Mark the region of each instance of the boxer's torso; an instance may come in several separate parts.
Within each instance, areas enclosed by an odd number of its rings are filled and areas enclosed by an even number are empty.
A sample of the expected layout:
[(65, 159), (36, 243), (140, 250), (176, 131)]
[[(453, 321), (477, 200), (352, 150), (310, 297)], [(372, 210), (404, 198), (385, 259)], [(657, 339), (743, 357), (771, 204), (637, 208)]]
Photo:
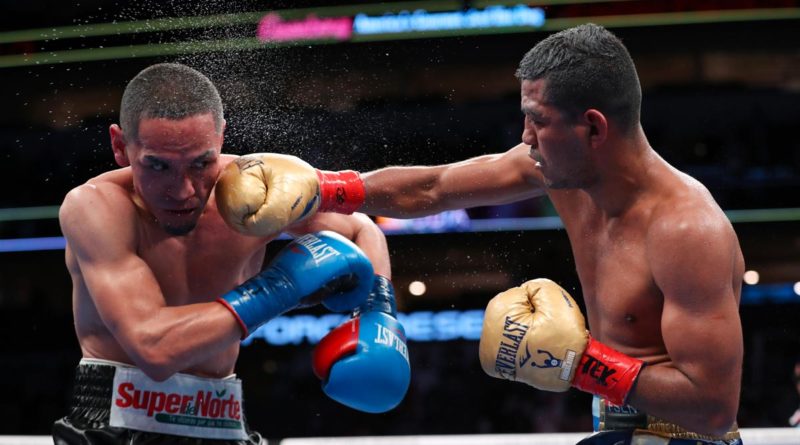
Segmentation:
[[(610, 216), (601, 210), (584, 190), (550, 190), (549, 194), (561, 217), (570, 240), (586, 306), (589, 329), (594, 337), (615, 349), (653, 364), (670, 362), (662, 337), (661, 324), (664, 296), (656, 284), (649, 260), (655, 255), (647, 241), (651, 230), (667, 218), (673, 218), (676, 212), (702, 211), (717, 218), (726, 218), (703, 186), (693, 179), (674, 170), (665, 163), (655, 168), (651, 180), (637, 196), (632, 197), (632, 204), (619, 215)], [(738, 301), (740, 288), (736, 281), (741, 279), (744, 267), (741, 251), (737, 248), (733, 255), (734, 273), (731, 279)], [(731, 237), (737, 237), (728, 222)]]
[[(172, 236), (166, 233), (135, 198), (132, 191), (130, 169), (121, 169), (100, 176), (89, 182), (95, 186), (109, 188), (112, 195), (127, 197), (131, 206), (135, 206), (138, 216), (135, 221), (116, 221), (113, 215), (107, 215), (110, 224), (133, 224), (137, 235), (136, 254), (143, 259), (152, 271), (164, 296), (166, 305), (175, 306), (212, 301), (255, 274), (261, 269), (264, 257), (266, 240), (241, 235), (228, 228), (217, 211), (213, 192), (194, 230), (184, 236)], [(84, 358), (98, 358), (132, 364), (133, 362), (114, 338), (98, 314), (93, 298), (85, 285), (80, 267), (68, 247), (65, 258), (73, 280), (73, 309), (77, 334)], [(223, 377), (232, 373), (238, 353), (238, 344), (234, 344), (217, 357), (181, 372), (208, 377)]]

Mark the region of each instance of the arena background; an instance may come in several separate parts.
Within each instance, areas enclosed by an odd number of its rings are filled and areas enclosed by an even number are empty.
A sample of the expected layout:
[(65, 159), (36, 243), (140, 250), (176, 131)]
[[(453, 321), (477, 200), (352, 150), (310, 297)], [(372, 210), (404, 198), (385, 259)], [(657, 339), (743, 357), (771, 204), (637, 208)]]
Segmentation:
[[(792, 379), (793, 362), (800, 356), (800, 89), (800, 6), (797, 1), (543, 1), (539, 2), (443, 1), (371, 2), (352, 0), (162, 2), (1, 0), (0, 25), (0, 325), (0, 434), (45, 435), (56, 418), (65, 415), (74, 368), (80, 356), (70, 310), (70, 282), (65, 267), (56, 210), (67, 190), (114, 166), (106, 129), (117, 120), (118, 103), (127, 80), (151, 63), (176, 60), (201, 70), (217, 84), (225, 103), (228, 126), (225, 150), (232, 153), (268, 151), (298, 155), (319, 168), (368, 170), (391, 164), (435, 164), (504, 150), (519, 142), (522, 125), (515, 68), (525, 51), (553, 31), (588, 21), (605, 24), (625, 41), (638, 67), (644, 92), (642, 120), (650, 142), (665, 159), (704, 182), (734, 223), (751, 273), (740, 306), (745, 336), (744, 376), (739, 423), (746, 428), (783, 427), (800, 401)], [(312, 343), (331, 321), (320, 309), (290, 315), (260, 332), (243, 349), (236, 371), (244, 380), (249, 423), (269, 438), (372, 435), (580, 432), (592, 429), (588, 395), (576, 391), (554, 394), (487, 377), (477, 360), (476, 317), (494, 294), (530, 278), (547, 276), (563, 284), (580, 302), (580, 292), (567, 239), (546, 199), (499, 207), (472, 209), (414, 222), (379, 220), (389, 234), (396, 288), (411, 340), (412, 387), (400, 407), (383, 415), (361, 414), (326, 399), (310, 369)], [(307, 22), (302, 29), (314, 35), (314, 18), (397, 15), (405, 11), (484, 11), (493, 5), (511, 10), (519, 3), (543, 10), (543, 24), (414, 32), (386, 32), (339, 41), (329, 37), (266, 43), (255, 38), (260, 19), (275, 10), (284, 24)], [(426, 293), (414, 296), (408, 289), (413, 281), (425, 283)], [(273, 255), (285, 241), (277, 241), (266, 255)]]

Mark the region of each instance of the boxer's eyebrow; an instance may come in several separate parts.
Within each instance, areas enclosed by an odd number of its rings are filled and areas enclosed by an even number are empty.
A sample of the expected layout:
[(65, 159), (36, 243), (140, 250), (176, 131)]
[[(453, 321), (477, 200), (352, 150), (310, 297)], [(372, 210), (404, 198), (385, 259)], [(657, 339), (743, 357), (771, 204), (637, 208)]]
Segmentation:
[(153, 155), (144, 155), (142, 160), (153, 163), (168, 163), (168, 161)]
[(527, 107), (521, 107), (521, 110), (522, 114), (529, 116), (534, 119), (541, 120), (545, 118), (542, 114), (535, 110)]
[[(209, 149), (193, 159), (191, 162), (203, 161), (212, 158), (214, 158), (216, 153), (214, 149)], [(169, 163), (170, 161), (159, 157), (154, 155), (144, 155), (142, 159), (148, 162)]]
[(198, 156), (194, 159), (194, 162), (207, 160), (211, 158), (214, 158), (216, 153), (214, 149), (208, 149), (207, 151)]

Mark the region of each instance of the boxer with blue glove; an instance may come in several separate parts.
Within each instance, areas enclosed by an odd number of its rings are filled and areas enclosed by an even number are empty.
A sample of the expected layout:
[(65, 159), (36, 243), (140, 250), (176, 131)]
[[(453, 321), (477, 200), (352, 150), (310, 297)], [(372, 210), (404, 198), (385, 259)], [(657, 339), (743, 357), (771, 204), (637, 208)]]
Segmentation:
[(324, 231), (299, 237), (286, 246), (264, 270), (217, 300), (232, 312), (243, 331), (242, 338), (266, 322), (292, 309), (321, 301), (327, 308), (334, 311), (347, 311), (359, 306), (367, 299), (372, 280), (373, 270), (371, 263), (355, 244), (338, 234), (328, 231)]
[[(290, 255), (282, 256), (266, 271), (220, 299), (237, 317), (245, 333), (267, 320), (290, 309), (306, 304), (309, 293), (319, 288), (339, 291), (348, 280), (341, 277), (340, 267), (357, 267), (358, 289), (325, 297), (323, 304), (329, 309), (336, 311), (354, 310), (354, 318), (332, 331), (314, 351), (314, 371), (323, 381), (323, 390), (329, 397), (355, 409), (372, 413), (386, 412), (398, 405), (406, 393), (410, 380), (410, 368), (404, 330), (396, 319), (394, 292), (390, 281), (382, 275), (390, 273), (385, 239), (380, 232), (380, 240), (373, 239), (368, 245), (381, 245), (380, 249), (365, 253), (379, 261), (374, 270), (376, 279), (358, 260), (346, 266), (334, 260), (330, 266), (314, 265), (315, 274), (308, 274), (308, 260), (296, 260)], [(341, 215), (314, 213), (331, 211), (353, 213), (348, 203), (361, 201), (358, 191), (347, 188), (354, 178), (317, 171), (298, 158), (274, 153), (257, 153), (238, 158), (229, 164), (222, 173), (215, 187), (220, 214), (230, 227), (246, 235), (271, 238), (279, 231), (306, 231), (309, 224), (319, 224)], [(314, 245), (310, 249), (325, 257), (324, 248)], [(373, 226), (365, 215), (353, 215), (354, 218), (363, 218)]]
[(393, 287), (389, 279), (376, 274), (373, 287), (368, 299), (360, 305), (354, 313), (354, 317), (333, 330), (323, 338), (313, 352), (313, 366), (315, 374), (321, 379), (324, 392), (333, 399), (351, 408), (370, 413), (381, 413), (391, 410), (399, 404), (405, 395), (410, 383), (410, 367), (404, 327), (396, 320), (396, 307)]
[[(263, 439), (246, 424), (243, 403), (243, 384), (233, 373), (243, 334), (285, 311), (322, 301), (331, 310), (350, 311), (363, 303), (372, 287), (374, 273), (391, 273), (385, 237), (379, 228), (364, 214), (342, 215), (323, 213), (312, 216), (317, 189), (314, 183), (310, 190), (288, 175), (271, 175), (272, 181), (259, 181), (259, 174), (275, 168), (282, 157), (239, 157), (222, 153), (225, 124), (219, 92), (206, 76), (184, 65), (164, 63), (145, 68), (126, 86), (120, 106), (120, 124), (110, 125), (111, 146), (118, 169), (102, 173), (67, 193), (59, 211), (59, 222), (66, 241), (65, 261), (72, 280), (72, 307), (82, 358), (76, 369), (74, 391), (68, 414), (53, 425), (53, 441), (60, 445), (101, 440), (105, 443), (166, 443), (261, 444)], [(268, 244), (277, 236), (272, 220), (296, 239), (261, 273)], [(261, 209), (268, 189), (271, 203), (285, 196), (287, 202)], [(327, 196), (339, 197), (344, 193), (339, 186), (318, 191)], [(291, 228), (282, 209), (290, 209)], [(141, 394), (154, 395), (144, 402), (138, 399)], [(232, 173), (218, 182), (222, 170)]]

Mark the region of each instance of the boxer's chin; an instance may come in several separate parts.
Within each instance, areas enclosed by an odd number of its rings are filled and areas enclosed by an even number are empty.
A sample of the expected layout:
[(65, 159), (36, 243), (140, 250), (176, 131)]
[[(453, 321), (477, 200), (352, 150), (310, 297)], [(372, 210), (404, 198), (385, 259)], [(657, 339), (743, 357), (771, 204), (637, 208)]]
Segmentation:
[(196, 222), (192, 222), (194, 223), (178, 225), (164, 224), (163, 223), (162, 227), (169, 235), (174, 236), (184, 236), (188, 234), (193, 231), (197, 224)]
[(202, 209), (198, 207), (193, 209), (185, 210), (162, 210), (156, 214), (156, 219), (160, 227), (167, 233), (172, 236), (184, 236), (190, 233), (197, 226)]

